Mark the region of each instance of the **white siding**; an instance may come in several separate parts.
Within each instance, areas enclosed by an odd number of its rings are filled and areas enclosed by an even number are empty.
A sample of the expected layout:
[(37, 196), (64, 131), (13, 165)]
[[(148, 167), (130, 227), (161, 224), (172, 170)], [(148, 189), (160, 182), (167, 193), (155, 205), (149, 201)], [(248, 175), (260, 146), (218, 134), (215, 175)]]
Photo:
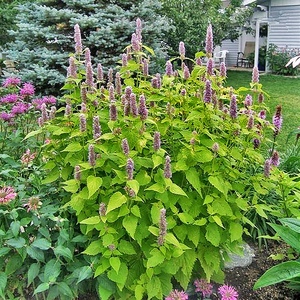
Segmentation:
[(229, 40), (224, 40), (222, 43), (221, 49), (223, 50), (227, 50), (229, 51), (226, 57), (226, 65), (229, 67), (235, 66), (236, 64), (237, 58), (237, 54), (239, 51), (239, 42), (237, 41), (232, 42)]

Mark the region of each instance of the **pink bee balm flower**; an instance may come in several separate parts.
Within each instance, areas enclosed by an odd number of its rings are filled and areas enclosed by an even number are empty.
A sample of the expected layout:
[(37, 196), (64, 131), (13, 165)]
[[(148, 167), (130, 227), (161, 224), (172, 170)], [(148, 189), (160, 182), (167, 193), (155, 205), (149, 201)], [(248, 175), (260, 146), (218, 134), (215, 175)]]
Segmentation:
[(4, 82), (3, 81), (2, 85), (4, 88), (11, 87), (15, 86), (20, 85), (21, 81), (19, 78), (15, 77), (10, 77), (6, 78)]
[(164, 299), (167, 300), (188, 300), (188, 295), (183, 291), (179, 291), (175, 289), (176, 290), (171, 291), (171, 293)]
[(29, 198), (27, 203), (23, 205), (25, 206), (23, 207), (27, 207), (27, 212), (32, 211), (36, 211), (41, 207), (42, 203), (40, 200), (41, 199), (37, 196), (33, 196)]
[(195, 292), (201, 292), (203, 297), (206, 298), (207, 295), (208, 297), (212, 294), (213, 290), (212, 292), (213, 285), (210, 283), (209, 283), (204, 279), (196, 279), (194, 282), (195, 287)]
[(21, 162), (23, 165), (27, 165), (34, 160), (37, 154), (36, 152), (32, 153), (31, 153), (30, 149), (27, 149), (25, 153), (23, 154), (21, 158)]
[(15, 191), (13, 187), (8, 186), (0, 189), (0, 204), (5, 204), (15, 199), (17, 195), (17, 193), (15, 193)]
[(20, 95), (24, 97), (29, 96), (30, 96), (34, 95), (35, 91), (35, 90), (34, 86), (30, 83), (24, 83), (21, 89), (20, 90)]
[(17, 94), (8, 94), (6, 95), (1, 98), (0, 97), (0, 102), (5, 103), (13, 103), (17, 102), (19, 97), (18, 96)]
[(238, 298), (238, 294), (234, 287), (227, 285), (223, 285), (219, 287), (218, 292), (219, 292), (221, 296), (221, 300), (237, 300)]

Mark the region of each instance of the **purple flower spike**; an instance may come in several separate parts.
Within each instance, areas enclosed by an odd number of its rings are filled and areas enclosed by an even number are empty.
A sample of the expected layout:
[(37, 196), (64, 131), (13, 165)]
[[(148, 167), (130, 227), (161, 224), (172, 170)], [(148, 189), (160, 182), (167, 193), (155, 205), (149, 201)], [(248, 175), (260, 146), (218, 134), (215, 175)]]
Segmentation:
[(264, 168), (264, 176), (268, 178), (269, 178), (270, 174), (271, 165), (271, 161), (272, 160), (268, 159), (265, 161)]
[(143, 119), (143, 121), (147, 119), (148, 115), (148, 110), (146, 106), (146, 102), (145, 97), (144, 95), (141, 95), (139, 101), (140, 101), (139, 104), (139, 114), (142, 121)]
[(134, 117), (138, 116), (138, 110), (136, 100), (136, 95), (133, 93), (131, 93), (130, 98), (130, 111), (133, 117), (134, 115)]
[(148, 76), (149, 74), (149, 66), (148, 61), (147, 59), (143, 59), (142, 63), (143, 69), (143, 74), (144, 76)]
[(213, 71), (214, 65), (214, 60), (211, 58), (209, 58), (207, 62), (206, 70), (208, 75), (211, 76), (215, 75), (214, 74), (214, 69)]
[(247, 129), (250, 130), (253, 128), (254, 124), (254, 118), (252, 114), (249, 116), (249, 117), (247, 125)]
[(80, 28), (78, 24), (77, 23), (74, 27), (74, 32), (76, 33), (74, 33), (75, 49), (75, 53), (77, 54), (81, 54), (82, 52), (82, 46), (81, 35)]
[(264, 94), (262, 93), (260, 93), (258, 97), (258, 102), (261, 103), (264, 101)]
[(67, 76), (72, 78), (76, 78), (77, 76), (77, 68), (76, 66), (74, 57), (70, 57), (69, 59), (69, 63), (68, 72)]
[(184, 42), (181, 41), (179, 44), (179, 53), (181, 58), (184, 59), (185, 57), (185, 51), (186, 53)]
[(91, 88), (93, 88), (94, 87), (93, 72), (92, 64), (91, 63), (87, 63), (86, 68), (86, 84)]
[(140, 44), (142, 41), (142, 23), (140, 18), (137, 18), (136, 23), (136, 35), (139, 42)]
[(214, 48), (213, 45), (213, 37), (212, 26), (210, 23), (207, 28), (206, 39), (206, 45), (205, 50), (207, 54), (208, 57), (212, 57), (213, 49)]
[(154, 150), (155, 151), (159, 150), (161, 146), (160, 133), (161, 132), (156, 131), (154, 134), (153, 146)]
[(122, 91), (122, 86), (120, 73), (118, 71), (115, 76), (115, 81), (116, 93), (117, 95), (121, 95)]
[(125, 67), (127, 66), (128, 62), (128, 57), (126, 53), (123, 53), (122, 56), (122, 66)]
[(183, 75), (183, 76), (186, 81), (190, 76), (190, 72), (188, 67), (184, 64)]
[(74, 179), (76, 180), (80, 180), (81, 178), (81, 170), (80, 166), (76, 165), (74, 168)]
[(105, 216), (106, 215), (107, 207), (106, 209), (106, 204), (102, 202), (101, 202), (99, 206), (99, 215), (101, 216)]
[(245, 98), (244, 105), (246, 108), (250, 106), (252, 106), (252, 101), (253, 103), (252, 98), (253, 97), (249, 94), (247, 94)]
[(85, 65), (88, 65), (86, 64), (91, 63), (91, 53), (89, 48), (86, 48), (85, 51)]
[(110, 120), (112, 121), (116, 121), (117, 119), (117, 109), (115, 103), (116, 102), (112, 102), (110, 105)]
[(101, 133), (101, 128), (99, 118), (99, 116), (94, 116), (93, 119), (93, 137), (94, 139), (98, 139), (101, 135), (102, 131)]
[(203, 99), (205, 103), (211, 103), (212, 99), (212, 91), (211, 84), (210, 80), (206, 80), (205, 85), (204, 95)]
[(252, 74), (252, 83), (258, 83), (259, 81), (259, 71), (257, 66), (256, 65), (253, 69)]
[(161, 246), (163, 245), (165, 241), (165, 237), (167, 233), (167, 229), (166, 212), (166, 208), (165, 210), (164, 208), (160, 210), (160, 217), (159, 228), (158, 245)]
[(225, 62), (221, 62), (220, 65), (220, 76), (223, 77), (227, 77), (227, 70)]
[(94, 149), (94, 145), (92, 144), (90, 144), (88, 150), (88, 159), (90, 166), (95, 167), (96, 163), (96, 154)]
[(254, 140), (253, 138), (253, 143), (254, 149), (258, 149), (260, 145), (260, 140), (256, 138)]
[(128, 180), (132, 180), (133, 179), (134, 163), (132, 159), (130, 157), (127, 161), (126, 170), (127, 174), (127, 178)]
[(86, 118), (84, 114), (80, 114), (80, 130), (81, 132), (85, 132), (86, 130)]
[(112, 84), (113, 82), (113, 70), (111, 67), (108, 71), (108, 83)]
[(237, 118), (237, 105), (236, 96), (234, 95), (232, 95), (230, 103), (230, 115), (233, 119)]
[(97, 80), (99, 81), (103, 81), (103, 69), (101, 63), (98, 63), (97, 68)]
[(140, 49), (139, 41), (137, 36), (135, 32), (134, 34), (133, 32), (131, 40), (131, 44), (133, 51), (139, 51)]
[(164, 173), (164, 177), (167, 178), (171, 178), (172, 176), (171, 165), (171, 161), (170, 156), (166, 156), (165, 160)]
[(275, 166), (279, 166), (280, 162), (280, 160), (279, 153), (275, 150), (272, 155), (271, 160), (271, 165)]
[(282, 124), (283, 119), (282, 118), (282, 109), (281, 105), (279, 105), (276, 107), (276, 111), (274, 116), (273, 117), (273, 124), (275, 128), (274, 131), (274, 136), (278, 135), (280, 131)]
[(196, 65), (202, 66), (202, 61), (200, 57), (196, 59)]
[(123, 152), (127, 157), (129, 154), (129, 146), (128, 141), (125, 137), (122, 141), (122, 148)]
[(112, 85), (110, 85), (109, 90), (109, 98), (110, 102), (114, 102), (115, 101), (114, 90), (114, 86)]
[(167, 61), (166, 64), (166, 70), (165, 72), (167, 76), (172, 76), (173, 74), (173, 67), (171, 62), (169, 61)]

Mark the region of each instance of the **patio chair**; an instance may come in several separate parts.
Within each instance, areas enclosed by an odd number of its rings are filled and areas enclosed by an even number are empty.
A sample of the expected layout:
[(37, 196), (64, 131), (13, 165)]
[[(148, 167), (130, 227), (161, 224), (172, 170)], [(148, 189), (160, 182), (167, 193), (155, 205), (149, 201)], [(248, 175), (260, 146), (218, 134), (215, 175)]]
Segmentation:
[(252, 67), (252, 63), (248, 58), (249, 54), (253, 53), (255, 50), (255, 42), (246, 42), (244, 52), (238, 52), (237, 54), (237, 58), (236, 67), (243, 67), (247, 68)]
[(227, 50), (223, 50), (221, 51), (220, 51), (214, 54), (214, 57), (215, 63), (219, 63), (223, 62), (226, 63), (226, 56), (229, 51)]

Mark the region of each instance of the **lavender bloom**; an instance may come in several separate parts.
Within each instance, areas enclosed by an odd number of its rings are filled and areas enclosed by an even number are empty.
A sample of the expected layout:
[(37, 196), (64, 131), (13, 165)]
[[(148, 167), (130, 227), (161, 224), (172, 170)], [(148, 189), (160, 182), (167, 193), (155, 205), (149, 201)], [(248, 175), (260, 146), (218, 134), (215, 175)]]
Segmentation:
[(122, 141), (122, 148), (123, 152), (125, 155), (126, 156), (130, 155), (129, 154), (129, 146), (128, 141), (125, 137)]
[(19, 98), (17, 94), (8, 94), (6, 95), (1, 98), (0, 97), (0, 102), (4, 104), (9, 103), (15, 103), (17, 102)]
[(165, 241), (165, 237), (167, 233), (167, 229), (166, 212), (166, 208), (165, 210), (164, 208), (160, 210), (160, 217), (159, 228), (158, 245), (161, 246), (163, 245)]
[(154, 134), (153, 146), (154, 150), (155, 151), (159, 150), (161, 146), (160, 133), (161, 132), (156, 131)]
[(76, 33), (74, 33), (75, 49), (75, 53), (77, 54), (81, 54), (82, 52), (82, 46), (81, 35), (80, 28), (78, 24), (77, 23), (74, 27), (74, 32)]
[(264, 176), (268, 178), (269, 178), (270, 174), (271, 165), (271, 161), (272, 160), (268, 159), (265, 161), (264, 168)]
[(214, 60), (211, 58), (209, 58), (207, 62), (206, 71), (209, 76), (213, 76), (214, 74), (213, 67), (214, 69)]
[(125, 94), (127, 99), (129, 100), (130, 98), (130, 96), (132, 92), (132, 87), (131, 86), (127, 86), (125, 89)]
[(227, 71), (226, 67), (225, 62), (221, 62), (220, 65), (220, 76), (222, 77), (226, 77), (227, 75)]
[(76, 180), (80, 180), (81, 178), (81, 170), (80, 166), (76, 165), (74, 168), (74, 179)]
[(161, 88), (161, 76), (158, 72), (156, 75), (157, 81), (157, 88)]
[(211, 103), (212, 99), (212, 91), (211, 84), (210, 80), (206, 80), (205, 85), (204, 95), (203, 99), (205, 103)]
[(154, 76), (151, 80), (151, 85), (153, 88), (157, 88), (158, 84), (157, 83), (157, 78), (155, 77)]
[(236, 97), (234, 94), (231, 98), (230, 105), (230, 115), (233, 119), (237, 118), (237, 104)]
[(205, 50), (207, 54), (208, 57), (212, 57), (213, 49), (214, 48), (213, 45), (213, 37), (212, 26), (213, 25), (209, 24), (207, 29), (206, 38), (206, 43)]
[(125, 67), (128, 65), (128, 58), (126, 53), (123, 53), (122, 56), (122, 66)]
[(257, 66), (256, 65), (253, 69), (252, 74), (252, 83), (258, 83), (259, 81), (259, 71)]
[(94, 87), (93, 72), (92, 64), (90, 62), (86, 64), (86, 84), (91, 88), (93, 88)]
[(213, 292), (213, 285), (209, 283), (204, 279), (196, 279), (194, 282), (195, 288), (195, 292), (201, 292), (203, 297), (205, 298), (210, 296)]
[(190, 72), (188, 67), (184, 64), (183, 72), (183, 76), (186, 81), (190, 76)]
[(86, 67), (89, 62), (91, 65), (91, 53), (89, 48), (86, 48), (85, 51), (85, 65)]
[(126, 99), (126, 95), (124, 101), (124, 116), (129, 116), (130, 112), (130, 100)]
[(216, 141), (212, 146), (212, 151), (216, 153), (219, 151), (219, 145)]
[(114, 102), (115, 100), (114, 91), (114, 87), (115, 86), (111, 85), (109, 87), (109, 98), (110, 102)]
[(97, 66), (97, 80), (99, 81), (103, 81), (104, 76), (103, 75), (103, 69), (101, 63), (98, 63)]
[(99, 116), (94, 116), (93, 119), (93, 137), (95, 140), (99, 138), (101, 135), (101, 128), (99, 118)]
[(131, 46), (134, 52), (135, 51), (139, 51), (140, 49), (139, 41), (137, 36), (136, 33), (133, 33), (132, 35), (131, 42)]
[(115, 103), (116, 102), (111, 102), (110, 107), (110, 120), (112, 121), (116, 121), (117, 119), (117, 109)]
[(131, 93), (130, 98), (130, 109), (131, 113), (134, 117), (138, 116), (138, 110), (136, 100), (136, 95), (133, 93)]
[(86, 103), (82, 102), (81, 105), (81, 113), (86, 113), (87, 111)]
[(90, 144), (88, 148), (88, 161), (90, 165), (90, 166), (95, 167), (96, 163), (96, 154), (94, 149), (94, 145), (92, 144)]
[(169, 295), (164, 299), (166, 300), (188, 300), (188, 294), (187, 294), (183, 291), (179, 291), (175, 289), (176, 290), (171, 291)]
[(49, 119), (46, 107), (46, 105), (44, 102), (41, 106), (41, 115), (43, 122), (45, 122)]
[(10, 77), (6, 78), (2, 84), (2, 85), (4, 88), (13, 87), (21, 84), (21, 79), (20, 79), (16, 77)]
[(184, 59), (185, 57), (185, 51), (186, 53), (184, 42), (181, 41), (179, 44), (179, 52), (181, 59)]
[(80, 114), (80, 130), (81, 132), (85, 132), (87, 128), (86, 127), (86, 118), (84, 114)]
[(136, 33), (137, 39), (139, 42), (140, 44), (142, 41), (142, 34), (141, 36), (142, 30), (142, 23), (140, 18), (137, 18), (136, 23)]
[(111, 68), (109, 68), (108, 73), (108, 83), (111, 84), (113, 83), (113, 69)]
[(116, 91), (117, 95), (121, 95), (122, 91), (122, 86), (120, 74), (118, 71), (115, 76), (115, 83)]
[(200, 57), (196, 59), (196, 65), (202, 66), (202, 61)]
[(126, 167), (127, 177), (128, 180), (132, 180), (133, 179), (134, 163), (132, 159), (130, 157), (127, 161)]
[(29, 106), (24, 103), (20, 102), (16, 104), (12, 107), (11, 111), (12, 112), (10, 113), (14, 115), (23, 114), (28, 111)]
[(33, 96), (35, 92), (35, 90), (34, 86), (30, 83), (24, 83), (21, 89), (20, 90), (20, 95), (24, 97), (29, 96)]
[(181, 95), (184, 96), (186, 96), (186, 89), (182, 89), (181, 91)]
[(258, 149), (260, 145), (260, 140), (256, 138), (254, 140), (253, 138), (253, 143), (254, 149)]
[(106, 204), (102, 202), (101, 202), (99, 206), (99, 215), (101, 216), (105, 216), (106, 215), (107, 207), (106, 209)]
[(247, 125), (247, 129), (250, 130), (253, 128), (254, 124), (254, 118), (252, 114), (250, 114)]
[(144, 95), (141, 95), (139, 101), (140, 101), (139, 104), (139, 108), (138, 110), (141, 120), (146, 120), (148, 116), (148, 110), (146, 106), (146, 102), (145, 97)]
[(87, 89), (85, 87), (81, 87), (81, 90), (80, 90), (82, 102), (86, 103), (87, 101)]
[(264, 101), (264, 94), (262, 93), (261, 92), (258, 96), (258, 102), (261, 103)]
[(173, 74), (173, 67), (171, 62), (169, 61), (166, 62), (166, 67), (165, 74), (168, 76), (172, 76)]
[[(39, 126), (39, 127), (43, 127), (44, 125), (44, 123), (42, 117), (39, 117), (37, 122)], [(1, 119), (1, 115), (0, 113), (0, 117)]]
[(171, 161), (170, 156), (167, 155), (165, 159), (164, 173), (164, 177), (167, 178), (171, 178), (172, 176), (171, 165)]
[(266, 119), (266, 111), (265, 110), (261, 110), (258, 115), (258, 117), (260, 117), (262, 119)]
[(14, 117), (15, 116), (11, 113), (1, 112), (0, 115), (0, 119), (1, 119), (6, 122), (10, 122)]
[(273, 117), (273, 124), (275, 128), (274, 131), (274, 136), (278, 135), (279, 132), (281, 128), (282, 124), (282, 109), (281, 105), (279, 105), (276, 107), (276, 111), (274, 116)]
[(252, 98), (253, 97), (249, 94), (247, 94), (245, 98), (244, 105), (246, 108), (250, 106), (252, 106), (252, 101), (253, 103)]
[(174, 112), (175, 111), (174, 106), (173, 108), (169, 102), (168, 102), (166, 106), (166, 112), (169, 117), (171, 117), (171, 116)]
[(148, 76), (149, 74), (149, 66), (148, 61), (147, 59), (143, 59), (142, 63), (143, 69), (143, 74), (144, 76)]
[(279, 166), (280, 162), (280, 160), (279, 153), (275, 150), (272, 155), (271, 160), (271, 165), (275, 166)]
[(50, 109), (49, 118), (51, 120), (55, 118), (56, 111), (56, 107), (54, 106), (53, 105)]

